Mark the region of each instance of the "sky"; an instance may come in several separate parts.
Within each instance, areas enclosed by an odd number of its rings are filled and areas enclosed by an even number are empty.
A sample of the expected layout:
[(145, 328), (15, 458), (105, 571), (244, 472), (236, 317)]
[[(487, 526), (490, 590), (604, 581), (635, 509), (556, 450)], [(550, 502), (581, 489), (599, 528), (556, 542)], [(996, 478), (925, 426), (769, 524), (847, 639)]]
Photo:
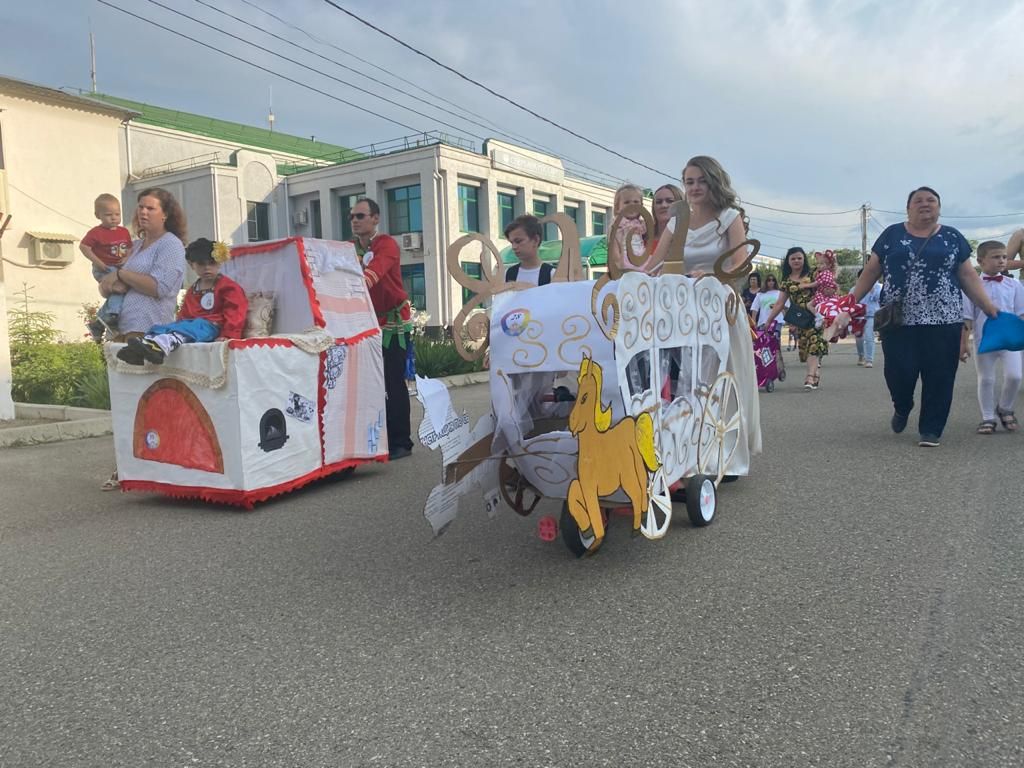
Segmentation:
[[(272, 95), (275, 130), (355, 147), (434, 129), (475, 141), (507, 133), (599, 173), (653, 187), (678, 178), (687, 157), (711, 154), (728, 170), (766, 255), (778, 256), (793, 243), (812, 249), (860, 247), (859, 207), (870, 204), (868, 247), (886, 225), (901, 221), (908, 191), (927, 184), (942, 194), (944, 222), (975, 238), (1005, 237), (1024, 224), (1024, 55), (1024, 4), (1013, 0), (938, 1), (784, 0), (725, 3), (658, 0), (635, 6), (603, 0), (435, 0), (431, 3), (330, 0), (504, 96), (629, 160), (554, 127), (454, 75), (350, 17), (325, 0), (107, 0), (38, 0), (5, 6), (0, 74), (53, 87), (90, 89), (89, 29), (96, 35), (98, 90), (111, 95), (264, 127)], [(146, 22), (154, 22), (208, 44), (212, 50)], [(428, 102), (417, 101), (374, 80), (397, 87)], [(259, 65), (267, 72), (225, 56), (221, 51)], [(420, 111), (416, 115), (373, 94)]]

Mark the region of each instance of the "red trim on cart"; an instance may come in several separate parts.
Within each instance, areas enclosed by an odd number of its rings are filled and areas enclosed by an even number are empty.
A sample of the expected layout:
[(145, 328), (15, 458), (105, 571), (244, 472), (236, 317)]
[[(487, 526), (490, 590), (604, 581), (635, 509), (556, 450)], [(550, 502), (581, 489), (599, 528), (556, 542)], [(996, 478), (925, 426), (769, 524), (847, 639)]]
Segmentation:
[(153, 481), (121, 479), (120, 484), (123, 491), (141, 491), (157, 493), (174, 498), (196, 498), (209, 502), (239, 506), (251, 511), (255, 504), (302, 487), (314, 481), (348, 468), (370, 463), (386, 463), (389, 457), (385, 454), (373, 458), (347, 459), (316, 470), (298, 478), (277, 485), (246, 491), (242, 490), (178, 485)]

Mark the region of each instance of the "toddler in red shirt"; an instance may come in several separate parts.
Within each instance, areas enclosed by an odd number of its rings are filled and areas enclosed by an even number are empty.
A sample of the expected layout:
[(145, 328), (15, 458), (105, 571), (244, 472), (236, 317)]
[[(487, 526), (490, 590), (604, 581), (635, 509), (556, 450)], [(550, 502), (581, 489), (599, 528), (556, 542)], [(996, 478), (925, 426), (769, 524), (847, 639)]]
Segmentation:
[(131, 365), (141, 365), (146, 361), (156, 364), (164, 363), (165, 356), (184, 343), (209, 342), (221, 338), (241, 338), (248, 309), (247, 295), (238, 283), (220, 273), (220, 264), (230, 258), (230, 252), (226, 244), (199, 238), (186, 247), (186, 259), (199, 278), (188, 290), (175, 322), (151, 327), (143, 338), (133, 337), (117, 354), (118, 358)]
[[(98, 282), (108, 273), (124, 263), (130, 254), (132, 247), (132, 239), (129, 230), (121, 225), (121, 208), (118, 199), (113, 195), (104, 193), (98, 196), (94, 203), (94, 214), (101, 223), (90, 230), (81, 240), (80, 249), (92, 264), (92, 272), (94, 279)], [(88, 327), (95, 341), (102, 341), (104, 325), (116, 331), (117, 323), (123, 301), (123, 294), (115, 293), (104, 301), (97, 312), (98, 319), (91, 322)]]

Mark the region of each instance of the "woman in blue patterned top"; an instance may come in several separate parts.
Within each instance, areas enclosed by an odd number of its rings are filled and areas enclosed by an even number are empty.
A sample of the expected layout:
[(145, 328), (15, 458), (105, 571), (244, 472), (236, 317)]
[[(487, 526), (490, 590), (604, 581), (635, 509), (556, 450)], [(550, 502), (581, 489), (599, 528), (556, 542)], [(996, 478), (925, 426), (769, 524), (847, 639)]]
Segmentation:
[(919, 187), (907, 197), (907, 222), (887, 227), (873, 245), (870, 257), (852, 292), (858, 302), (884, 274), (881, 307), (896, 303), (902, 308), (902, 320), (880, 330), (884, 360), (884, 374), (894, 407), (891, 426), (895, 433), (901, 433), (907, 426), (918, 378), (921, 382), (921, 407), (919, 419), (920, 447), (938, 447), (951, 407), (954, 382), (959, 360), (959, 341), (962, 325), (962, 290), (987, 316), (994, 316), (997, 310), (984, 291), (979, 277), (970, 261), (971, 247), (961, 233), (954, 228), (939, 224), (941, 201), (939, 194), (929, 187)]

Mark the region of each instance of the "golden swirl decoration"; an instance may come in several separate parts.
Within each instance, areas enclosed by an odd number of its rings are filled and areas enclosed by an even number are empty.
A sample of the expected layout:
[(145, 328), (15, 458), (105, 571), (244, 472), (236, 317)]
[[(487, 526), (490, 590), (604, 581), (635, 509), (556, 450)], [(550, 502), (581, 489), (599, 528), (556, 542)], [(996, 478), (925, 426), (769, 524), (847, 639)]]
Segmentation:
[(561, 237), (562, 249), (557, 266), (552, 276), (552, 282), (570, 282), (583, 280), (585, 275), (583, 271), (579, 232), (576, 224), (566, 213), (555, 213), (543, 217), (539, 220), (541, 225), (548, 223), (554, 223), (559, 230)]
[(675, 294), (676, 304), (678, 308), (678, 318), (677, 325), (680, 331), (684, 336), (688, 336), (694, 332), (695, 319), (690, 309), (690, 300), (694, 290), (694, 284), (690, 281), (684, 280), (678, 282), (675, 288)]
[(601, 292), (611, 281), (611, 277), (606, 273), (597, 280), (593, 286), (591, 298), (591, 312), (600, 329), (608, 340), (613, 341), (618, 333), (620, 318), (620, 310), (617, 298), (614, 291), (608, 293), (604, 298), (599, 311), (597, 301)]
[(703, 335), (709, 335), (714, 342), (720, 342), (722, 338), (721, 318), (723, 313), (723, 300), (715, 290), (703, 290), (698, 297), (698, 305), (699, 309), (698, 332)]
[[(547, 359), (549, 351), (545, 345), (537, 340), (543, 335), (543, 324), (532, 318), (526, 325), (523, 331), (517, 338), (522, 345), (513, 352), (512, 357), (513, 363), (522, 368), (536, 368), (542, 365)], [(533, 347), (539, 349), (542, 353), (539, 361), (530, 363), (531, 353), (526, 347)]]
[[(491, 240), (478, 233), (467, 233), (451, 244), (446, 252), (446, 264), (449, 274), (472, 295), (453, 321), (452, 328), (456, 349), (464, 359), (471, 361), (482, 358), (488, 346), (488, 315), (486, 311), (474, 314), (474, 310), (483, 310), (495, 292), (507, 289), (524, 289), (532, 286), (525, 283), (505, 284), (500, 254)], [(482, 248), (480, 257), (481, 277), (477, 278), (466, 274), (461, 265), (459, 257), (463, 249), (472, 242), (481, 242)], [(471, 321), (466, 325), (467, 318), (472, 317)], [(482, 316), (482, 320), (475, 319)]]
[(623, 220), (642, 218), (649, 236), (653, 234), (655, 226), (653, 217), (642, 203), (634, 203), (625, 206), (616, 214), (606, 237), (608, 259), (607, 264), (609, 274), (615, 279), (619, 279), (627, 271), (651, 271), (650, 261), (655, 252), (653, 238), (649, 237), (641, 254), (636, 254), (633, 249), (632, 237), (625, 237), (623, 244), (625, 253), (620, 247), (616, 235)]
[[(572, 342), (584, 339), (591, 333), (591, 320), (580, 314), (567, 316), (562, 323), (561, 330), (566, 337), (558, 346), (558, 357), (564, 362), (574, 368), (578, 368), (580, 364), (580, 359), (570, 359), (566, 357), (565, 347)], [(593, 358), (593, 351), (589, 345), (582, 344), (578, 346), (582, 357)]]
[(659, 281), (656, 287), (657, 293), (657, 310), (655, 322), (655, 334), (658, 342), (665, 343), (671, 338), (674, 326), (673, 317), (673, 300), (674, 286), (664, 281)]
[(640, 321), (635, 310), (637, 302), (636, 296), (631, 293), (625, 293), (622, 297), (622, 313), (620, 317), (620, 321), (623, 327), (623, 336), (624, 342), (627, 348), (632, 348), (640, 337)]
[(736, 292), (734, 288), (729, 287), (725, 305), (726, 320), (730, 326), (734, 325), (738, 316), (739, 306), (742, 305), (742, 299)]
[(645, 281), (638, 284), (637, 289), (637, 297), (645, 308), (645, 311), (640, 320), (640, 331), (642, 335), (642, 339), (647, 342), (652, 342), (654, 335), (654, 305), (655, 301), (652, 287), (650, 282)]
[[(761, 245), (759, 240), (751, 238), (744, 241), (720, 255), (714, 263), (714, 274), (721, 282), (728, 282), (744, 278), (751, 273), (753, 260), (758, 253)], [(741, 249), (745, 249), (748, 245), (752, 247), (746, 257), (736, 269), (731, 271), (726, 270), (724, 266), (732, 255)]]
[(666, 231), (662, 234), (661, 241), (668, 237), (667, 243), (662, 251), (662, 244), (660, 241), (658, 250), (663, 253), (663, 263), (662, 274), (686, 274), (685, 263), (685, 247), (690, 221), (690, 209), (688, 204), (685, 200), (675, 201), (669, 212), (670, 220), (673, 216), (676, 221), (673, 232)]

